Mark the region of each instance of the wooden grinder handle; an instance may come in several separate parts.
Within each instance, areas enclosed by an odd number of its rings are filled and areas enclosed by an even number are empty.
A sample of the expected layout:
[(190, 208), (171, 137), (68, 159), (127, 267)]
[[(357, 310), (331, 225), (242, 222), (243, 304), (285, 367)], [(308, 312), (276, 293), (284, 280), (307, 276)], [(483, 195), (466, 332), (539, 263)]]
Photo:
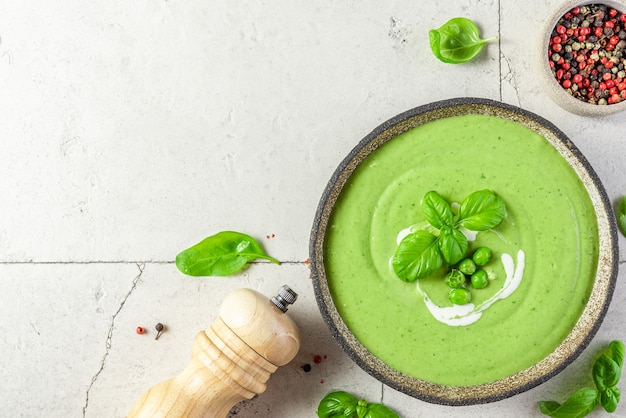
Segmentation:
[(225, 418), (235, 404), (265, 391), (268, 379), (277, 368), (290, 362), (298, 352), (300, 344), (299, 331), (292, 319), (285, 314), (288, 305), (294, 302), (298, 295), (284, 285), (271, 300), (252, 289), (239, 289), (230, 294), (223, 302), (218, 317), (209, 328), (197, 334), (190, 361), (180, 375), (152, 387), (138, 400), (129, 413), (128, 418), (151, 417), (184, 418)]

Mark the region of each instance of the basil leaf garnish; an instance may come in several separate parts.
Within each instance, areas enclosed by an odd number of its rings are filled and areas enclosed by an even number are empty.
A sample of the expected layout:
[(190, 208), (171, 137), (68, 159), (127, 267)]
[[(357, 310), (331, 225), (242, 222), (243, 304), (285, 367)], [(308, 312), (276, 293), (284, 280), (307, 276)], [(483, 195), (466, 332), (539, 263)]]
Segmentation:
[(420, 230), (405, 237), (398, 246), (392, 260), (392, 266), (394, 271), (399, 278), (406, 281), (411, 281), (431, 275), (441, 267), (443, 263), (443, 259), (438, 244), (438, 238), (432, 234), (424, 230)]
[(422, 210), (427, 221), (436, 228), (440, 229), (445, 226), (452, 226), (454, 222), (454, 216), (450, 204), (435, 191), (429, 191), (424, 197), (422, 203)]
[(439, 242), (439, 247), (446, 262), (451, 265), (457, 263), (464, 257), (468, 247), (468, 241), (464, 234), (459, 230), (448, 226), (443, 226), (440, 231)]
[(320, 401), (317, 410), (317, 417), (322, 418), (349, 417), (354, 416), (356, 411), (357, 399), (350, 394), (344, 391), (336, 391), (328, 394)]
[(621, 341), (615, 340), (610, 343), (608, 347), (595, 362), (592, 370), (594, 381), (600, 393), (600, 402), (605, 410), (610, 413), (615, 411), (620, 398), (620, 391), (617, 385), (620, 379), (621, 375), (624, 358), (624, 345)]
[[(405, 237), (399, 244), (392, 259), (392, 266), (395, 273), (402, 280), (411, 281), (431, 275), (443, 265), (444, 261), (449, 265), (454, 265), (463, 259), (469, 247), (468, 239), (459, 228), (463, 227), (476, 231), (483, 231), (496, 226), (503, 220), (506, 212), (503, 200), (493, 192), (489, 190), (483, 190), (470, 194), (461, 205), (457, 219), (451, 205), (439, 194), (435, 191), (428, 192), (422, 200), (421, 205), (425, 219), (430, 223), (429, 227)], [(436, 231), (431, 233), (435, 229), (439, 230), (438, 237)]]
[(568, 398), (562, 405), (556, 402), (547, 402), (543, 401), (539, 403), (540, 411), (544, 414), (556, 418), (582, 418), (594, 410), (598, 403), (599, 399), (599, 394), (597, 390), (585, 387), (579, 390)]
[(593, 368), (592, 373), (594, 381), (598, 390), (603, 391), (611, 387), (616, 385), (620, 377), (621, 370), (617, 363), (604, 352), (595, 362)]
[(369, 404), (363, 399), (358, 400), (353, 396), (347, 392), (341, 391), (337, 391), (329, 393), (320, 402), (316, 413), (319, 418), (399, 418), (399, 416), (391, 409), (383, 405), (373, 403)]
[(469, 19), (461, 17), (451, 19), (445, 23), (438, 29), (429, 30), (429, 38), (431, 50), (436, 57), (443, 62), (455, 64), (459, 63), (468, 62), (478, 55), (486, 43), (497, 38), (481, 39), (479, 30), (475, 23)]
[(391, 409), (384, 405), (380, 404), (369, 404), (368, 411), (363, 418), (399, 418), (399, 416)]
[(457, 224), (473, 231), (482, 231), (491, 229), (500, 224), (506, 215), (505, 205), (503, 199), (490, 190), (482, 190), (473, 193), (466, 197), (461, 204)]
[(176, 266), (182, 273), (193, 276), (227, 276), (238, 272), (249, 262), (259, 258), (268, 260), (277, 264), (281, 264), (278, 260), (266, 254), (255, 239), (245, 234), (232, 231), (224, 231), (207, 238), (195, 245), (183, 251), (176, 256)]
[(613, 340), (609, 345), (606, 352), (616, 363), (620, 369), (619, 375), (621, 375), (621, 369), (623, 366), (624, 358), (624, 354), (625, 348), (622, 342), (618, 340)]
[(357, 402), (356, 411), (357, 418), (364, 418), (368, 412), (369, 410), (369, 406), (366, 401), (361, 399)]
[(617, 217), (618, 225), (623, 235), (626, 236), (626, 196), (623, 196), (619, 202), (618, 211)]
[(541, 412), (546, 415), (552, 416), (553, 412), (557, 410), (561, 405), (561, 404), (555, 401), (541, 401), (539, 402), (539, 406), (540, 412)]
[(605, 410), (605, 411), (609, 413), (613, 413), (617, 409), (617, 405), (620, 399), (620, 390), (616, 387), (611, 387), (602, 392), (601, 393), (600, 398), (600, 402)]
[(584, 417), (596, 408), (600, 403), (606, 411), (610, 413), (615, 411), (620, 399), (620, 391), (617, 385), (620, 379), (624, 356), (624, 345), (621, 341), (615, 340), (609, 344), (608, 348), (604, 350), (594, 363), (592, 370), (592, 376), (597, 389), (588, 388), (584, 388), (575, 393), (562, 404), (552, 401), (543, 401), (539, 402), (540, 411), (544, 414), (552, 417), (563, 418), (580, 418)]

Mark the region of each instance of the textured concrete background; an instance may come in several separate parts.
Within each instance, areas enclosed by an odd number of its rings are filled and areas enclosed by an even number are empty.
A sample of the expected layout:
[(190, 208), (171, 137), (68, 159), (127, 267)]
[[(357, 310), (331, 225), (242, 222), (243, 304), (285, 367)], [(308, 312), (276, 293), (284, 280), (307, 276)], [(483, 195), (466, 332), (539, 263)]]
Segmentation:
[[(541, 399), (561, 399), (588, 380), (591, 357), (612, 338), (626, 340), (626, 291), (621, 273), (610, 311), (592, 344), (575, 363), (550, 381), (523, 394), (493, 404), (468, 407), (443, 407), (418, 401), (381, 384), (361, 370), (336, 346), (317, 309), (307, 267), (309, 233), (319, 197), (336, 166), (360, 139), (380, 123), (412, 107), (447, 98), (469, 96), (499, 100), (536, 113), (558, 125), (585, 154), (603, 182), (613, 202), (626, 193), (626, 118), (623, 114), (594, 119), (573, 115), (554, 105), (542, 92), (533, 59), (538, 28), (558, 4), (558, 0), (530, 1), (466, 0), (446, 3), (419, 1), (248, 1), (110, 0), (49, 2), (0, 0), (0, 350), (0, 417), (123, 417), (145, 389), (180, 372), (187, 362), (196, 332), (211, 324), (224, 297), (238, 287), (250, 287), (270, 296), (285, 282), (301, 295), (289, 312), (303, 331), (303, 347), (295, 360), (272, 376), (267, 392), (234, 408), (233, 417), (312, 417), (321, 398), (332, 389), (347, 390), (373, 402), (384, 402), (405, 417), (539, 417), (536, 404)], [(178, 272), (173, 262), (177, 252), (225, 228), (253, 234), (282, 265), (256, 263), (240, 275), (224, 278), (190, 278)], [(427, 31), (458, 15), (475, 19), (485, 37), (499, 35), (473, 63), (448, 66), (436, 60), (429, 51)], [(169, 328), (159, 339), (134, 334), (138, 324), (151, 329), (159, 321)], [(626, 407), (621, 404), (616, 416), (626, 416)], [(319, 365), (311, 361), (316, 354), (325, 358)], [(300, 367), (308, 362), (313, 368), (307, 374)]]

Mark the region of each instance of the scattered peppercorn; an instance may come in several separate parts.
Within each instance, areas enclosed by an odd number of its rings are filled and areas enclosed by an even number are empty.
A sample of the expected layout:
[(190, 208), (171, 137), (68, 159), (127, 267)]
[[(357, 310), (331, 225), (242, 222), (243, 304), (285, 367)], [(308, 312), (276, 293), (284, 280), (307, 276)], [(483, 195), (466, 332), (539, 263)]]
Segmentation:
[(157, 340), (164, 329), (164, 325), (161, 323), (157, 323), (155, 327), (155, 328), (157, 332), (156, 337), (155, 335), (155, 340)]
[(136, 329), (136, 333), (142, 335), (140, 334), (144, 334), (146, 332), (144, 327), (138, 326)]
[(305, 364), (301, 366), (301, 369), (305, 372), (307, 373), (311, 371), (312, 368), (310, 364)]
[(577, 99), (588, 103), (601, 105), (618, 103), (626, 99), (626, 14), (603, 4), (590, 4), (574, 7), (563, 15), (556, 24), (550, 38), (548, 48), (548, 63), (557, 82), (571, 95)]

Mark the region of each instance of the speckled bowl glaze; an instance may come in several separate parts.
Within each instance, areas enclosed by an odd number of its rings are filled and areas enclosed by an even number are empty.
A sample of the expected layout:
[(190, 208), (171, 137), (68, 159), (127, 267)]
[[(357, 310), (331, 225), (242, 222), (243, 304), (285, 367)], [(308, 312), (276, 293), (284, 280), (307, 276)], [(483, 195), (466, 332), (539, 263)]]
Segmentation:
[[(385, 384), (409, 395), (428, 402), (446, 405), (468, 405), (486, 403), (503, 399), (525, 391), (538, 385), (560, 372), (582, 352), (596, 333), (605, 315), (613, 293), (618, 269), (618, 256), (616, 224), (608, 197), (599, 179), (585, 158), (570, 140), (555, 126), (539, 116), (515, 107), (491, 100), (471, 98), (461, 98), (437, 102), (412, 109), (393, 118), (379, 126), (362, 140), (340, 164), (332, 176), (322, 196), (314, 221), (310, 242), (310, 259), (315, 296), (321, 313), (337, 342), (354, 361), (368, 373)], [(459, 387), (442, 385), (418, 379), (399, 372), (386, 364), (367, 350), (349, 330), (335, 306), (326, 275), (324, 255), (325, 237), (333, 209), (344, 186), (354, 171), (365, 158), (379, 147), (407, 130), (438, 119), (469, 114), (481, 114), (505, 118), (521, 124), (542, 135), (562, 156), (579, 176), (588, 192), (597, 215), (599, 243), (599, 257), (597, 271), (589, 300), (580, 318), (564, 341), (546, 358), (533, 366), (511, 376), (486, 384)]]
[(538, 70), (538, 75), (544, 90), (551, 99), (558, 105), (564, 109), (572, 113), (583, 116), (599, 117), (621, 112), (626, 110), (626, 101), (608, 105), (602, 105), (590, 104), (577, 99), (567, 93), (563, 87), (556, 80), (549, 67), (548, 54), (549, 43), (551, 34), (560, 18), (567, 12), (576, 6), (580, 6), (592, 4), (604, 4), (614, 8), (621, 12), (626, 12), (626, 2), (619, 0), (601, 0), (593, 1), (567, 0), (559, 6), (551, 16), (547, 20), (545, 25), (542, 29), (536, 56), (536, 66)]

